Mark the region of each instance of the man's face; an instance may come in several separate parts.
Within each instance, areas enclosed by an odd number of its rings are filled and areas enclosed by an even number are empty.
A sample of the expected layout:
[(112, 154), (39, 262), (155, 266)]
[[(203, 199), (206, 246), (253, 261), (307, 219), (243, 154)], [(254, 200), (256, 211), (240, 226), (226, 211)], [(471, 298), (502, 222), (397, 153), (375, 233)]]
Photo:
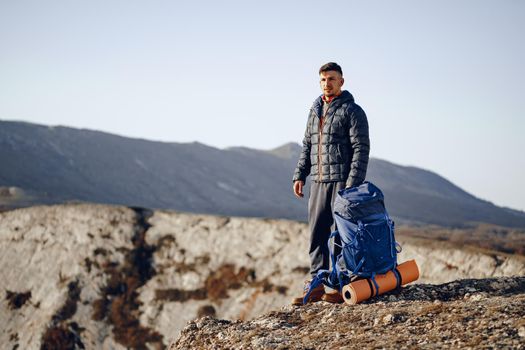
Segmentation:
[(341, 92), (341, 88), (344, 82), (344, 79), (340, 73), (335, 71), (320, 72), (320, 85), (323, 93), (325, 97), (331, 97), (339, 95)]

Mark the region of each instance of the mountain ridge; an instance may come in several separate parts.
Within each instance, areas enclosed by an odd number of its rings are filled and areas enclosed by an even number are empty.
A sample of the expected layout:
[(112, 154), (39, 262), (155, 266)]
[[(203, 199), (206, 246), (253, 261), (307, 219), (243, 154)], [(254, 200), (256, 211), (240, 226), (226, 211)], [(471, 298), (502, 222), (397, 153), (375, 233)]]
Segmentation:
[[(298, 144), (288, 143), (270, 150), (259, 150), (243, 147), (220, 149), (200, 143), (172, 143), (132, 138), (86, 129), (78, 129), (61, 126), (51, 127), (23, 122), (0, 122), (0, 187), (16, 187), (31, 195), (18, 202), (18, 206), (83, 201), (225, 215), (284, 218), (306, 221), (307, 201), (295, 198), (291, 190), (291, 180), (300, 148)], [(391, 215), (399, 222), (460, 226), (478, 222), (486, 222), (504, 226), (525, 228), (525, 212), (499, 207), (472, 195), (435, 173), (412, 166), (402, 166), (380, 159), (370, 159), (367, 179), (380, 187), (385, 194), (387, 207)], [(0, 205), (5, 209), (16, 207), (17, 203), (13, 198), (6, 205), (0, 198)]]

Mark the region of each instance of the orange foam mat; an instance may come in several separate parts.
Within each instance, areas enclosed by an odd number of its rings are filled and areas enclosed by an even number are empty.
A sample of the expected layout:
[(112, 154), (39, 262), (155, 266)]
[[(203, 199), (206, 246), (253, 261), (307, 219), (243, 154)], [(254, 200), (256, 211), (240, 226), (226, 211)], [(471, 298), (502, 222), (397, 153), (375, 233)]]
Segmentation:
[[(342, 290), (342, 293), (345, 303), (353, 305), (368, 299), (373, 296), (382, 294), (397, 288), (397, 280), (394, 272), (388, 271), (386, 274), (376, 275), (375, 279), (379, 289), (378, 291), (371, 279), (364, 279), (356, 281), (344, 286)], [(414, 281), (419, 278), (419, 269), (415, 261), (416, 260), (409, 260), (397, 266), (397, 270), (401, 278), (401, 284), (403, 285)]]

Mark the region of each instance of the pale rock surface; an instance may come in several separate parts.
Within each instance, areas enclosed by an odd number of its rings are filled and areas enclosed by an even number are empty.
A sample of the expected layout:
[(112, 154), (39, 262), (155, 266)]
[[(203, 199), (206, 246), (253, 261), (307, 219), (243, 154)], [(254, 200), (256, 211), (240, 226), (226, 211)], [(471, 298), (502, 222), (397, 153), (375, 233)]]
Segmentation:
[[(233, 320), (251, 320), (262, 314), (289, 304), (291, 298), (301, 292), (303, 280), (308, 276), (308, 234), (306, 224), (293, 221), (212, 216), (163, 211), (150, 212), (123, 207), (85, 204), (35, 207), (0, 213), (0, 279), (2, 283), (0, 302), (0, 343), (8, 348), (39, 349), (47, 332), (54, 329), (75, 344), (90, 349), (120, 349), (144, 346), (153, 349), (164, 347), (177, 338), (187, 322), (206, 315)], [(482, 278), (525, 274), (524, 257), (459, 247), (448, 244), (397, 237), (404, 247), (399, 262), (415, 258), (421, 270), (420, 283), (441, 283), (463, 278)], [(387, 313), (379, 322), (395, 322)], [(264, 339), (256, 338), (253, 344), (266, 344)], [(327, 321), (333, 316), (322, 314)]]
[(398, 240), (402, 246), (403, 250), (398, 257), (399, 262), (415, 259), (418, 264), (420, 271), (420, 282), (433, 283), (442, 283), (458, 279), (471, 278), (478, 278), (519, 275), (525, 275), (525, 257), (518, 255), (510, 255), (498, 252), (484, 250), (479, 248), (469, 247), (463, 247), (452, 243), (424, 240), (420, 240), (408, 237), (398, 237)]
[[(31, 299), (19, 309), (11, 310), (5, 297), (0, 299), (0, 344), (10, 344), (9, 349), (17, 343), (20, 349), (40, 349), (42, 335), (50, 325), (53, 317), (66, 302), (68, 295), (68, 284), (78, 280), (81, 291), (80, 302), (76, 304), (77, 309), (71, 320), (85, 328), (82, 338), (84, 345), (101, 349), (106, 337), (111, 337), (111, 333), (103, 325), (91, 320), (91, 304), (99, 295), (99, 287), (107, 276), (94, 269), (90, 273), (86, 266), (86, 258), (92, 258), (94, 249), (102, 248), (108, 251), (112, 261), (121, 261), (123, 256), (117, 248), (124, 247), (131, 248), (131, 237), (133, 232), (134, 212), (126, 208), (119, 207), (80, 205), (67, 206), (36, 207), (0, 213), (0, 258), (2, 293), (10, 292), (31, 292)], [(97, 255), (99, 265), (104, 263), (104, 257)], [(105, 344), (113, 344), (111, 339)], [(17, 339), (16, 343), (10, 339)]]

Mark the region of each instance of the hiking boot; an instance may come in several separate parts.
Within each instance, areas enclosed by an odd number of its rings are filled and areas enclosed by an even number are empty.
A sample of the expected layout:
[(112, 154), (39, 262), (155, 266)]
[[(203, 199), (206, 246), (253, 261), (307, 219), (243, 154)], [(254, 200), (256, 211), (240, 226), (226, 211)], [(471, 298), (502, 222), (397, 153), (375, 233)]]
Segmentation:
[(341, 294), (337, 291), (336, 291), (332, 293), (324, 293), (326, 294), (322, 295), (321, 300), (326, 302), (333, 303), (337, 303), (339, 304), (344, 302), (344, 300)]
[[(315, 302), (320, 301), (322, 297), (325, 294), (324, 285), (322, 284), (312, 290), (307, 301), (308, 302)], [(310, 287), (310, 282), (312, 281), (305, 281), (303, 289), (303, 294), (301, 297), (297, 297), (292, 300), (292, 305), (298, 306), (303, 305), (303, 300), (308, 291)]]

